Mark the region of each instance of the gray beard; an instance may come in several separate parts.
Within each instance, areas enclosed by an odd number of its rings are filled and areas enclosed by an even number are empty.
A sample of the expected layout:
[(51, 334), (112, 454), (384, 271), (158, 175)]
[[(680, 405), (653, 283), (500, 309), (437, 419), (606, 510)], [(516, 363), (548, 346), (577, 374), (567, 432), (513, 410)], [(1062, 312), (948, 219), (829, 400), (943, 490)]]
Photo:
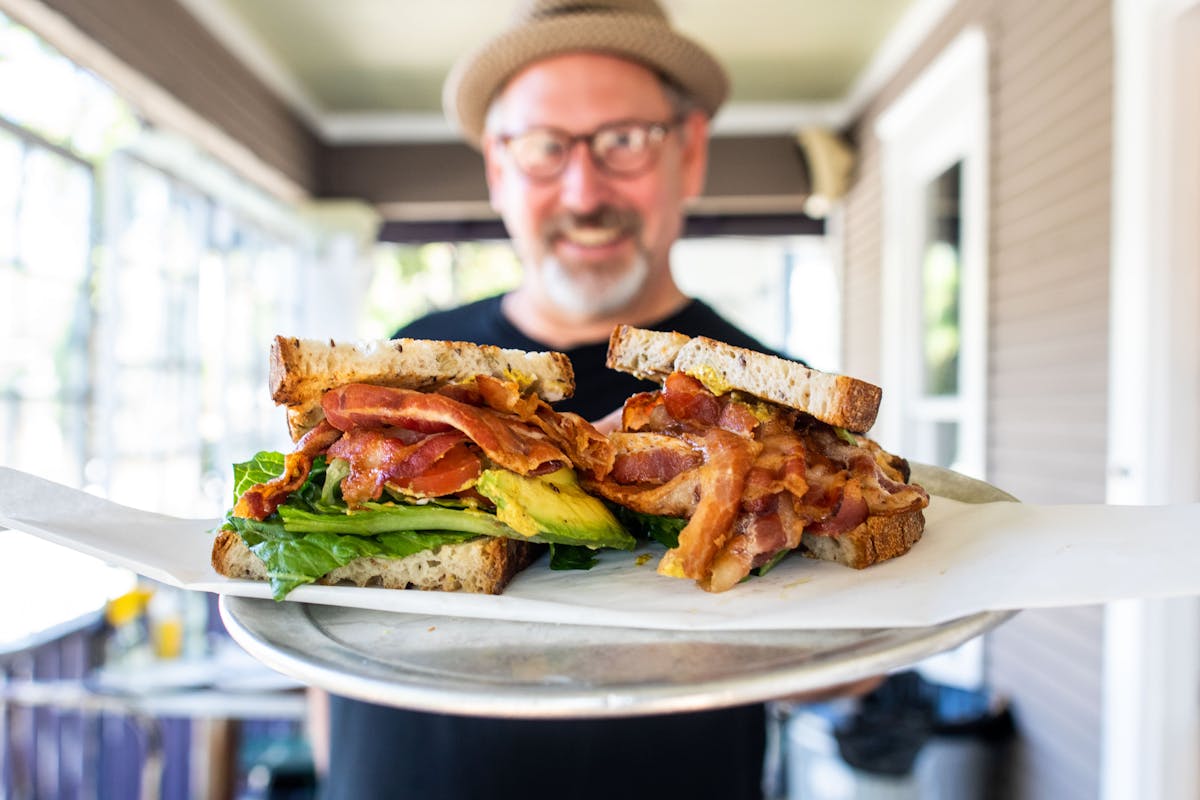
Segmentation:
[(644, 254), (640, 253), (617, 276), (607, 273), (597, 276), (591, 273), (575, 274), (551, 254), (542, 260), (541, 278), (544, 291), (553, 304), (568, 316), (582, 320), (599, 318), (627, 308), (638, 295), (649, 277), (649, 266)]

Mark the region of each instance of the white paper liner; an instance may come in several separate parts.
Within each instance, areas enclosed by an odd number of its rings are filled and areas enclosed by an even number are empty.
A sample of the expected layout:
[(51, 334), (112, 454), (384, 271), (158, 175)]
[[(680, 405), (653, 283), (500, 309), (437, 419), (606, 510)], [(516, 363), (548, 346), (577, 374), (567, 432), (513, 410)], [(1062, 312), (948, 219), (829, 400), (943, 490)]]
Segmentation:
[[(501, 596), (346, 587), (301, 586), (287, 600), (403, 612), (536, 622), (684, 630), (743, 630), (930, 626), (977, 612), (1087, 605), (1132, 598), (1200, 595), (1200, 504), (1165, 506), (1039, 505), (1004, 502), (971, 505), (935, 495), (927, 511), (924, 537), (908, 554), (861, 571), (796, 557), (787, 559), (766, 576), (746, 581), (725, 594), (707, 594), (689, 581), (660, 577), (654, 569), (662, 548), (648, 545), (630, 553), (606, 552), (592, 571), (550, 571), (544, 557), (516, 577)], [(210, 567), (210, 551), (217, 520), (187, 520), (128, 508), (22, 472), (0, 467), (0, 525), (33, 534), (165, 583), (189, 589), (269, 599), (268, 584), (226, 579)]]

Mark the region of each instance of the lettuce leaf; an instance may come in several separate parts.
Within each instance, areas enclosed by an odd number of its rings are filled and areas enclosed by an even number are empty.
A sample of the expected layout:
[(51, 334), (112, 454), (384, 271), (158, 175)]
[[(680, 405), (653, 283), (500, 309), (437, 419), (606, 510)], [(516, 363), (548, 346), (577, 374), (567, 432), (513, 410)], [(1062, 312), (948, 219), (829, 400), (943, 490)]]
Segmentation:
[(312, 511), (294, 504), (290, 498), (288, 502), (280, 506), (278, 513), (286, 530), (294, 532), (322, 532), (367, 535), (396, 531), (454, 531), (476, 535), (508, 536), (522, 539), (490, 513), (470, 509), (452, 509), (431, 504), (421, 505), (395, 505), (368, 502), (359, 510), (331, 514)]
[(582, 545), (572, 545), (551, 543), (549, 547), (550, 551), (550, 561), (549, 565), (552, 570), (587, 570), (598, 564), (595, 549)]
[(636, 537), (656, 541), (669, 549), (677, 547), (679, 533), (686, 525), (689, 519), (683, 518), (652, 515), (639, 512), (610, 502), (610, 507), (621, 524)]
[(295, 588), (315, 581), (323, 575), (360, 557), (375, 556), (401, 558), (446, 544), (466, 541), (475, 538), (475, 534), (456, 532), (389, 532), (373, 536), (347, 535), (326, 532), (298, 533), (285, 530), (281, 522), (268, 520), (263, 522), (230, 517), (229, 524), (239, 532), (253, 553), (265, 563), (274, 599), (280, 602)]

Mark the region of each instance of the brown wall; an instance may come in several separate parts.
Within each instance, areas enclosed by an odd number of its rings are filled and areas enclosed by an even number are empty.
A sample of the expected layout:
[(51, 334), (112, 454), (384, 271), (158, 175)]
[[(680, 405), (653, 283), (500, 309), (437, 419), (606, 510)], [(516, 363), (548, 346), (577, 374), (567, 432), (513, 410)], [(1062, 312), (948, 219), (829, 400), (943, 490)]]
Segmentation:
[[(487, 206), (487, 192), (480, 153), (462, 143), (411, 143), (399, 144), (324, 146), (318, 168), (318, 194), (323, 197), (337, 198), (354, 197), (380, 204), (407, 204), (472, 203)], [(709, 167), (701, 210), (745, 213), (798, 212), (808, 191), (809, 182), (805, 159), (792, 137), (777, 135), (714, 138), (710, 144)]]
[[(856, 179), (845, 206), (845, 307), (856, 310), (844, 334), (847, 371), (868, 376), (881, 373), (879, 328), (856, 322), (879, 314), (882, 229), (880, 146), (873, 133), (874, 120), (966, 26), (979, 25), (989, 45), (990, 140), (988, 382), (988, 480), (1028, 502), (1103, 502), (1105, 487), (1113, 47), (1109, 0), (1046, 3), (1039, 0), (961, 0), (852, 129), (861, 156)], [(1094, 798), (1098, 796), (1103, 611), (1093, 607), (1024, 613), (989, 637), (989, 673), (994, 685), (1015, 698), (1023, 736), (1017, 780), (1021, 798)]]

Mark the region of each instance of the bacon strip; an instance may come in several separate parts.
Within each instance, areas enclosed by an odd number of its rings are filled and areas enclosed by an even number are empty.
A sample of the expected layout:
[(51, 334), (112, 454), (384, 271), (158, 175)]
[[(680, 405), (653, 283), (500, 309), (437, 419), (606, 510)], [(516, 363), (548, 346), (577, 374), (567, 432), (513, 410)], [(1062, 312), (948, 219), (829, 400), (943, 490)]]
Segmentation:
[(764, 513), (755, 514), (743, 513), (735, 522), (735, 533), (714, 559), (710, 579), (701, 582), (702, 588), (714, 592), (724, 591), (734, 586), (749, 574), (751, 570), (765, 564), (778, 553), (794, 549), (800, 544), (805, 524), (795, 515), (791, 496), (779, 494), (772, 509)]
[(598, 480), (582, 475), (579, 482), (586, 491), (642, 513), (676, 517), (689, 517), (694, 514), (701, 496), (701, 467), (684, 471), (661, 486), (623, 485), (610, 480)]
[(683, 440), (663, 434), (647, 433), (634, 434), (615, 432), (608, 437), (616, 454), (610, 476), (612, 480), (622, 484), (647, 483), (659, 485), (665, 483), (684, 471), (697, 467), (702, 463), (702, 456)]
[(623, 406), (622, 413), (622, 430), (629, 432), (637, 432), (641, 431), (662, 432), (673, 426), (674, 422), (663, 403), (662, 392), (641, 392), (628, 398)]
[(746, 476), (760, 448), (759, 444), (718, 428), (711, 428), (701, 437), (689, 437), (705, 457), (705, 463), (698, 470), (700, 478), (700, 499), (689, 521), (679, 534), (679, 546), (666, 552), (657, 569), (660, 574), (703, 580), (707, 579), (714, 556), (729, 537), (734, 519), (738, 512)]
[(770, 499), (785, 491), (802, 498), (807, 492), (805, 447), (803, 441), (791, 433), (770, 435), (760, 438), (763, 448), (748, 475), (746, 486), (742, 499), (742, 506), (749, 511), (761, 510)]
[(832, 513), (806, 527), (807, 532), (820, 535), (835, 535), (852, 530), (866, 520), (870, 513), (861, 485), (857, 479), (850, 479), (843, 484), (841, 494)]
[(314, 458), (324, 452), (343, 434), (323, 420), (319, 425), (311, 430), (300, 439), (295, 450), (285, 456), (284, 471), (280, 476), (246, 490), (237, 501), (232, 513), (236, 517), (261, 521), (273, 514), (289, 495), (303, 485), (311, 471)]
[(568, 457), (541, 432), (493, 409), (470, 406), (443, 395), (367, 384), (350, 384), (329, 391), (323, 396), (322, 405), (327, 421), (341, 431), (357, 427), (376, 427), (393, 426), (426, 432), (441, 432), (453, 429), (460, 431), (479, 447), (492, 462), (522, 475), (541, 474), (568, 464)]
[(476, 377), (475, 382), (483, 404), (497, 411), (512, 413), (521, 419), (529, 421), (542, 405), (548, 407), (537, 394), (522, 395), (517, 384), (512, 381), (503, 381), (491, 376), (481, 374)]
[(668, 376), (663, 385), (662, 394), (663, 402), (669, 414), (677, 421), (698, 428), (715, 426), (721, 414), (721, 401), (704, 387), (700, 381), (682, 372), (674, 372)]
[(342, 481), (342, 495), (348, 506), (357, 507), (369, 500), (380, 499), (384, 485), (392, 485), (414, 496), (433, 497), (451, 494), (472, 487), (483, 469), (479, 457), (469, 449), (467, 437), (456, 431), (429, 435), (413, 443), (408, 443), (381, 430), (359, 428), (348, 432), (328, 449), (329, 455), (344, 459), (350, 464), (350, 474)]
[(576, 467), (598, 477), (608, 474), (613, 467), (614, 453), (613, 448), (607, 437), (599, 432), (593, 425), (578, 415), (570, 412), (557, 412), (540, 399), (541, 406), (529, 421), (540, 429), (555, 446), (559, 447)]

